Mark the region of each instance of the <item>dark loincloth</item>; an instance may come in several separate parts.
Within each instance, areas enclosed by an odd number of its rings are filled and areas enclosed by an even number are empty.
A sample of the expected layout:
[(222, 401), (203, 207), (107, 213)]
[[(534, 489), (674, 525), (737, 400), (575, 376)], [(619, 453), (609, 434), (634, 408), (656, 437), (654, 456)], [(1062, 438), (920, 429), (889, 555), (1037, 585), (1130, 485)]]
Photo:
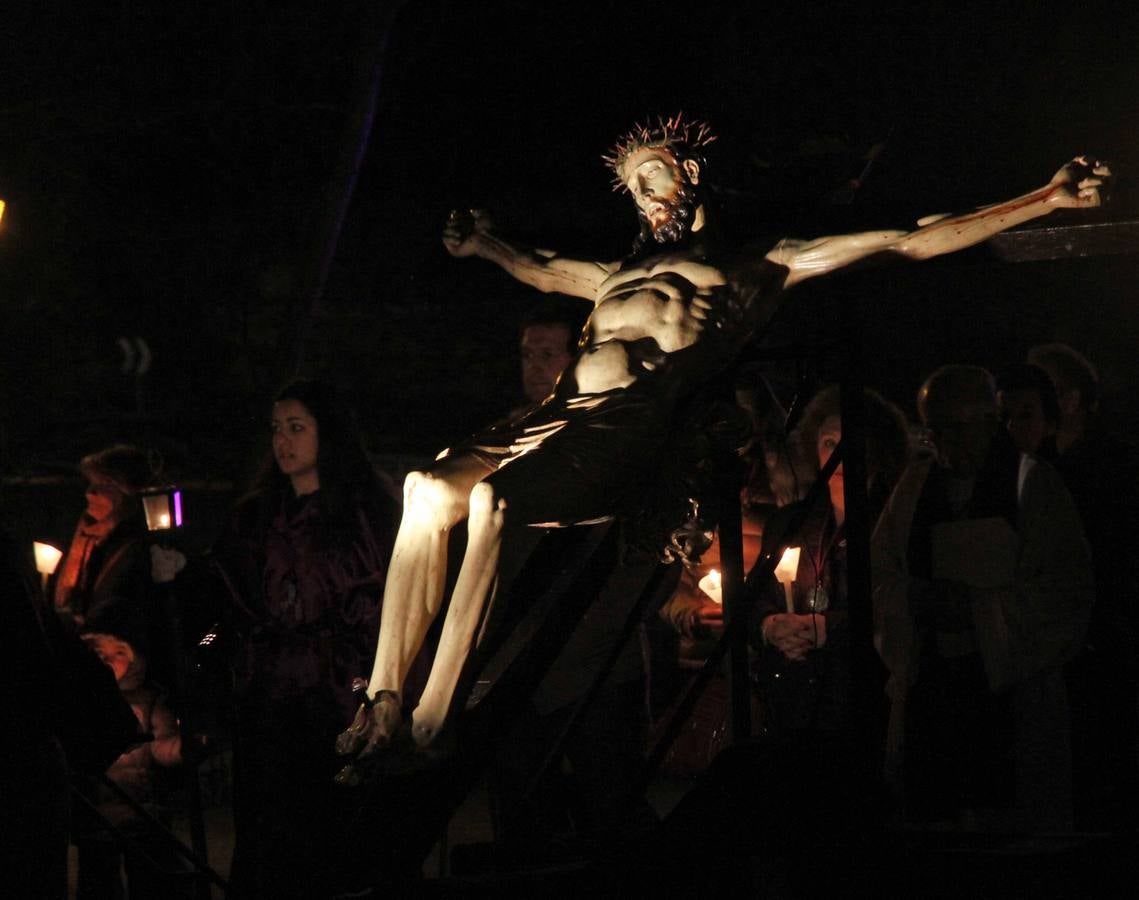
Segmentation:
[(440, 461), (466, 455), (495, 470), (486, 478), (509, 503), (516, 521), (534, 525), (568, 525), (602, 521), (635, 507), (646, 486), (657, 470), (670, 423), (671, 406), (647, 389), (635, 385), (599, 394), (553, 397), (519, 419), (497, 423), (441, 454)]

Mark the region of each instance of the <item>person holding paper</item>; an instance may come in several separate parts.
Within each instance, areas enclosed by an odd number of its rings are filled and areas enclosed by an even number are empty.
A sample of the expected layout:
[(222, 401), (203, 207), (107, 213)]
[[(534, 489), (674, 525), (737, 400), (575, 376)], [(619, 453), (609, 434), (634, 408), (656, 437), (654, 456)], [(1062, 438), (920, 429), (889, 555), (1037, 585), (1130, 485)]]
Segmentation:
[(872, 541), (876, 646), (890, 673), (891, 712), (886, 766), (901, 783), (907, 818), (974, 825), (980, 812), (995, 827), (1055, 831), (1071, 827), (1070, 725), (1062, 668), (1082, 644), (1092, 601), (1091, 558), (1075, 506), (1054, 468), (1019, 451), (999, 426), (992, 377), (980, 366), (950, 365), (934, 371), (918, 393), (918, 408), (936, 446), (937, 459), (915, 462), (903, 474), (880, 519)]

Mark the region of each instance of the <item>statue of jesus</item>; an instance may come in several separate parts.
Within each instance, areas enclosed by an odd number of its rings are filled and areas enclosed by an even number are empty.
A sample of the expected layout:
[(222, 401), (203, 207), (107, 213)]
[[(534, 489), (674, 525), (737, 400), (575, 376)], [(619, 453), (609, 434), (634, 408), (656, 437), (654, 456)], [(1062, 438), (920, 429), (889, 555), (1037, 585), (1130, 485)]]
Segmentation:
[(486, 258), (528, 286), (578, 297), (593, 305), (581, 338), (581, 355), (563, 372), (547, 399), (522, 419), (495, 426), (443, 454), (428, 471), (409, 473), (404, 486), (404, 511), (387, 578), (376, 657), (368, 688), (371, 699), (337, 743), (341, 752), (366, 754), (388, 745), (402, 721), (401, 692), (405, 676), (443, 602), (448, 530), (467, 517), (469, 538), (426, 688), (410, 719), (416, 745), (427, 746), (439, 735), (489, 597), (496, 586), (504, 531), (508, 524), (543, 526), (598, 522), (630, 506), (652, 478), (677, 405), (732, 360), (752, 333), (770, 317), (783, 293), (802, 281), (831, 273), (875, 255), (920, 260), (968, 247), (1007, 229), (1059, 209), (1098, 207), (1107, 166), (1081, 157), (1062, 167), (1045, 186), (1011, 200), (963, 214), (922, 219), (915, 230), (881, 230), (803, 240), (781, 239), (760, 259), (750, 260), (747, 285), (730, 276), (740, 261), (719, 258), (710, 236), (710, 210), (704, 200), (705, 148), (715, 139), (707, 124), (676, 116), (632, 129), (605, 156), (616, 183), (635, 203), (642, 228), (631, 257), (611, 262), (575, 259), (505, 239), (481, 211), (449, 219), (442, 238), (452, 256)]

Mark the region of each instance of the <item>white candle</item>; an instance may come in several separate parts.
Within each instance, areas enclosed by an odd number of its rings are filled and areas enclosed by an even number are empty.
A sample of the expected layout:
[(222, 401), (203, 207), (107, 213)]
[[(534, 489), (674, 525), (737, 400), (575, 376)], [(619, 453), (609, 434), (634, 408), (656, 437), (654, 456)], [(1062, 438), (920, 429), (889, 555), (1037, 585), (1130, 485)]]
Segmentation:
[(774, 571), (775, 577), (784, 587), (786, 609), (788, 613), (794, 613), (794, 605), (793, 586), (797, 572), (801, 547), (787, 547)]
[(62, 551), (52, 545), (36, 541), (34, 545), (35, 558), (37, 571), (45, 576), (53, 574), (62, 556)]
[(698, 583), (698, 588), (717, 604), (722, 604), (722, 584), (721, 575), (718, 570), (712, 568)]
[(36, 569), (41, 574), (42, 586), (46, 594), (49, 579), (51, 575), (55, 571), (62, 556), (62, 551), (50, 544), (37, 541), (33, 543)]

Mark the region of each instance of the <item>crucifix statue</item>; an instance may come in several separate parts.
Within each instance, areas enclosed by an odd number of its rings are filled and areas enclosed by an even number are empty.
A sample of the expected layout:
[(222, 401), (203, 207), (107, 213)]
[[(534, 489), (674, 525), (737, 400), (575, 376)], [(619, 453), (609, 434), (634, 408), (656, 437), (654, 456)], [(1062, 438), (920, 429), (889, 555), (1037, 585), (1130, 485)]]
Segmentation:
[(443, 602), (449, 529), (466, 517), (470, 536), (426, 687), (411, 717), (410, 730), (416, 746), (428, 746), (442, 730), (459, 678), (498, 578), (504, 531), (511, 524), (542, 526), (598, 522), (634, 505), (652, 479), (677, 406), (731, 361), (751, 335), (771, 316), (784, 292), (801, 282), (879, 255), (920, 260), (968, 247), (1056, 209), (1098, 207), (1108, 167), (1082, 157), (1063, 166), (1045, 185), (1020, 197), (963, 214), (922, 219), (914, 230), (886, 230), (776, 242), (760, 259), (728, 259), (716, 244), (711, 210), (705, 202), (706, 148), (715, 138), (707, 124), (676, 116), (630, 130), (606, 156), (616, 188), (629, 194), (642, 225), (631, 256), (615, 261), (580, 260), (514, 242), (499, 234), (485, 213), (451, 214), (442, 241), (453, 257), (482, 256), (528, 286), (578, 297), (593, 307), (581, 337), (581, 355), (563, 372), (552, 393), (526, 416), (491, 428), (444, 452), (427, 471), (410, 473), (404, 486), (404, 511), (387, 578), (376, 657), (368, 688), (371, 699), (337, 743), (341, 752), (368, 754), (389, 744), (402, 722), (401, 693), (406, 674)]

